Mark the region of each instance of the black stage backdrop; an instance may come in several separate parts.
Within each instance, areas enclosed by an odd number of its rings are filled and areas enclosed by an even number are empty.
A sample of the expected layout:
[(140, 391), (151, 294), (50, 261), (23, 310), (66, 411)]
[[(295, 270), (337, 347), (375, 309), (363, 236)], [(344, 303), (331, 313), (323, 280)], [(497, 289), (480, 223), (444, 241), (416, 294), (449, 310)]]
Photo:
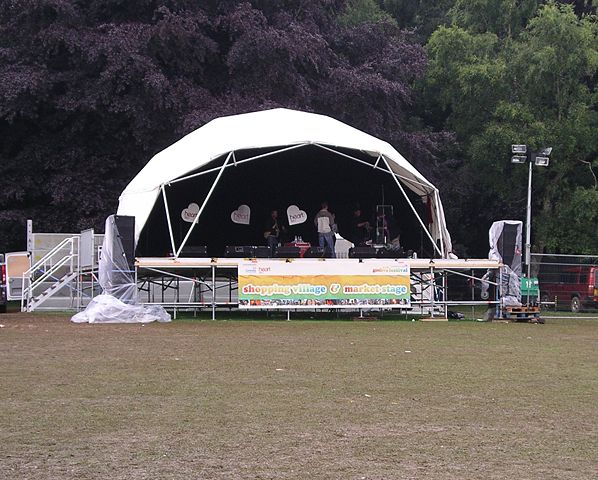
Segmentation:
[[(264, 245), (263, 231), (272, 209), (278, 209), (280, 218), (286, 223), (286, 210), (289, 205), (296, 205), (308, 214), (307, 222), (289, 228), (288, 236), (292, 239), (297, 235), (314, 244), (318, 242), (313, 220), (323, 200), (329, 202), (329, 210), (335, 214), (341, 235), (346, 234), (354, 206), (360, 204), (362, 215), (374, 223), (376, 205), (383, 204), (392, 205), (403, 248), (418, 251), (422, 255), (432, 255), (431, 245), (395, 182), (388, 174), (315, 146), (307, 146), (226, 168), (186, 245), (192, 246), (207, 245), (209, 256), (223, 256), (226, 245)], [(202, 204), (218, 172), (214, 172), (173, 184), (166, 189), (175, 242), (178, 248), (190, 225), (182, 219), (181, 213), (191, 203)], [(142, 232), (136, 252), (137, 256), (169, 256), (171, 249), (164, 205), (160, 195)], [(251, 208), (250, 226), (232, 223), (231, 213), (244, 203)], [(268, 149), (236, 151), (236, 162), (273, 150)], [(407, 190), (411, 200), (424, 220), (426, 209), (418, 197)], [(374, 164), (375, 159), (365, 153), (347, 150), (346, 153)], [(222, 165), (225, 155), (197, 171), (202, 171)]]

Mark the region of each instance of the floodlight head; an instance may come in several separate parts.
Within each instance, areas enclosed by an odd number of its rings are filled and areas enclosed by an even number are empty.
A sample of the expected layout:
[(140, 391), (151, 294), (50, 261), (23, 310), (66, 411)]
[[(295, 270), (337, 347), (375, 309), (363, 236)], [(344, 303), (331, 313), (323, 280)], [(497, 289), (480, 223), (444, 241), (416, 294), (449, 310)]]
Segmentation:
[(545, 148), (541, 148), (537, 153), (538, 155), (543, 156), (548, 156), (550, 155), (552, 151), (552, 147), (543, 147)]
[(549, 157), (545, 156), (536, 156), (535, 159), (535, 165), (538, 166), (546, 167), (548, 166), (550, 161)]
[(511, 162), (515, 164), (519, 164), (526, 163), (527, 159), (527, 157), (522, 155), (515, 155), (511, 157)]
[(526, 145), (514, 144), (512, 145), (511, 146), (511, 150), (513, 154), (526, 154), (527, 152), (527, 147)]

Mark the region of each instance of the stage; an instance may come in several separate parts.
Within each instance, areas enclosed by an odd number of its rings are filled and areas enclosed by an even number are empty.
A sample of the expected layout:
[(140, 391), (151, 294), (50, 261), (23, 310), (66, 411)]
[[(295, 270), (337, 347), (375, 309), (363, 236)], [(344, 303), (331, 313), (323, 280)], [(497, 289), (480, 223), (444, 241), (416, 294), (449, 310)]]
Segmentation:
[[(306, 262), (315, 261), (325, 263), (343, 262), (348, 264), (355, 263), (368, 259), (339, 259), (331, 258), (313, 259), (295, 258), (287, 259), (283, 258), (253, 259), (231, 258), (190, 258), (158, 257), (141, 257), (136, 259), (135, 264), (137, 268), (158, 269), (166, 268), (171, 269), (216, 268), (224, 268), (233, 269), (238, 268), (239, 264), (248, 260), (259, 262), (263, 260), (276, 261), (284, 263), (293, 262)], [(401, 258), (397, 259), (385, 259), (380, 261), (391, 263), (401, 262), (409, 265), (412, 270), (446, 269), (453, 270), (488, 269), (494, 269), (501, 266), (497, 261), (485, 259), (445, 259), (437, 258), (431, 259), (415, 258)]]
[[(411, 311), (446, 317), (450, 304), (496, 304), (492, 299), (486, 301), (476, 300), (472, 284), (489, 270), (495, 270), (499, 276), (501, 264), (497, 261), (482, 259), (403, 258), (393, 259), (324, 258), (320, 259), (288, 258), (196, 258), (140, 257), (135, 260), (135, 270), (142, 303), (159, 304), (174, 311), (210, 309), (215, 320), (217, 309), (274, 310), (286, 311), (317, 310), (369, 311), (386, 310)], [(471, 282), (471, 296), (464, 299), (461, 290), (457, 298), (451, 298), (451, 278)], [(332, 292), (340, 292), (333, 301), (329, 298)], [(316, 299), (321, 293), (323, 300)], [(294, 295), (296, 300), (288, 300)]]

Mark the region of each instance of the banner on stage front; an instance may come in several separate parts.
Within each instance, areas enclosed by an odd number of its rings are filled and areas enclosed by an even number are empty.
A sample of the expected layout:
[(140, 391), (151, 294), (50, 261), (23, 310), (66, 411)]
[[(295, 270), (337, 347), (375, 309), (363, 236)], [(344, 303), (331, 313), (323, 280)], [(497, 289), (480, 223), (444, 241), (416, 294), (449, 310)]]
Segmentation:
[(238, 286), (239, 305), (240, 309), (280, 308), (357, 308), (366, 306), (392, 308), (407, 308), (410, 304), (410, 272), (409, 265), (398, 261), (378, 260), (310, 260), (304, 259), (290, 262), (258, 259), (244, 261), (239, 266)]

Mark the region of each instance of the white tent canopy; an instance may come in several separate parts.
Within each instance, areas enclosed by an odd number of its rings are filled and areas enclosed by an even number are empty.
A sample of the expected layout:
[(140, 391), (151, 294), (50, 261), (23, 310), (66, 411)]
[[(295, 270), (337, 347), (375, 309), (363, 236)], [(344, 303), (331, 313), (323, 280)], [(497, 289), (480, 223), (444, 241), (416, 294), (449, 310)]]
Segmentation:
[[(314, 145), (361, 163), (368, 163), (344, 152), (350, 150), (364, 152), (373, 158), (369, 166), (385, 172), (393, 176), (397, 186), (403, 193), (435, 248), (441, 256), (446, 257), (452, 250), (451, 243), (438, 190), (399, 153), (390, 144), (327, 116), (286, 109), (274, 109), (218, 118), (201, 127), (154, 156), (125, 189), (119, 199), (118, 215), (135, 216), (135, 237), (136, 243), (161, 192), (167, 203), (165, 186), (192, 176), (200, 169), (216, 159), (227, 156), (223, 164), (213, 166), (218, 175), (204, 202), (203, 209), (224, 170), (236, 164), (234, 152), (242, 150), (272, 148), (277, 150), (242, 161), (244, 162), (308, 145)], [(432, 224), (425, 226), (404, 191), (405, 187), (431, 202)], [(182, 245), (176, 247), (170, 231), (173, 251), (180, 252)], [(201, 209), (185, 238), (184, 244), (201, 213)]]

